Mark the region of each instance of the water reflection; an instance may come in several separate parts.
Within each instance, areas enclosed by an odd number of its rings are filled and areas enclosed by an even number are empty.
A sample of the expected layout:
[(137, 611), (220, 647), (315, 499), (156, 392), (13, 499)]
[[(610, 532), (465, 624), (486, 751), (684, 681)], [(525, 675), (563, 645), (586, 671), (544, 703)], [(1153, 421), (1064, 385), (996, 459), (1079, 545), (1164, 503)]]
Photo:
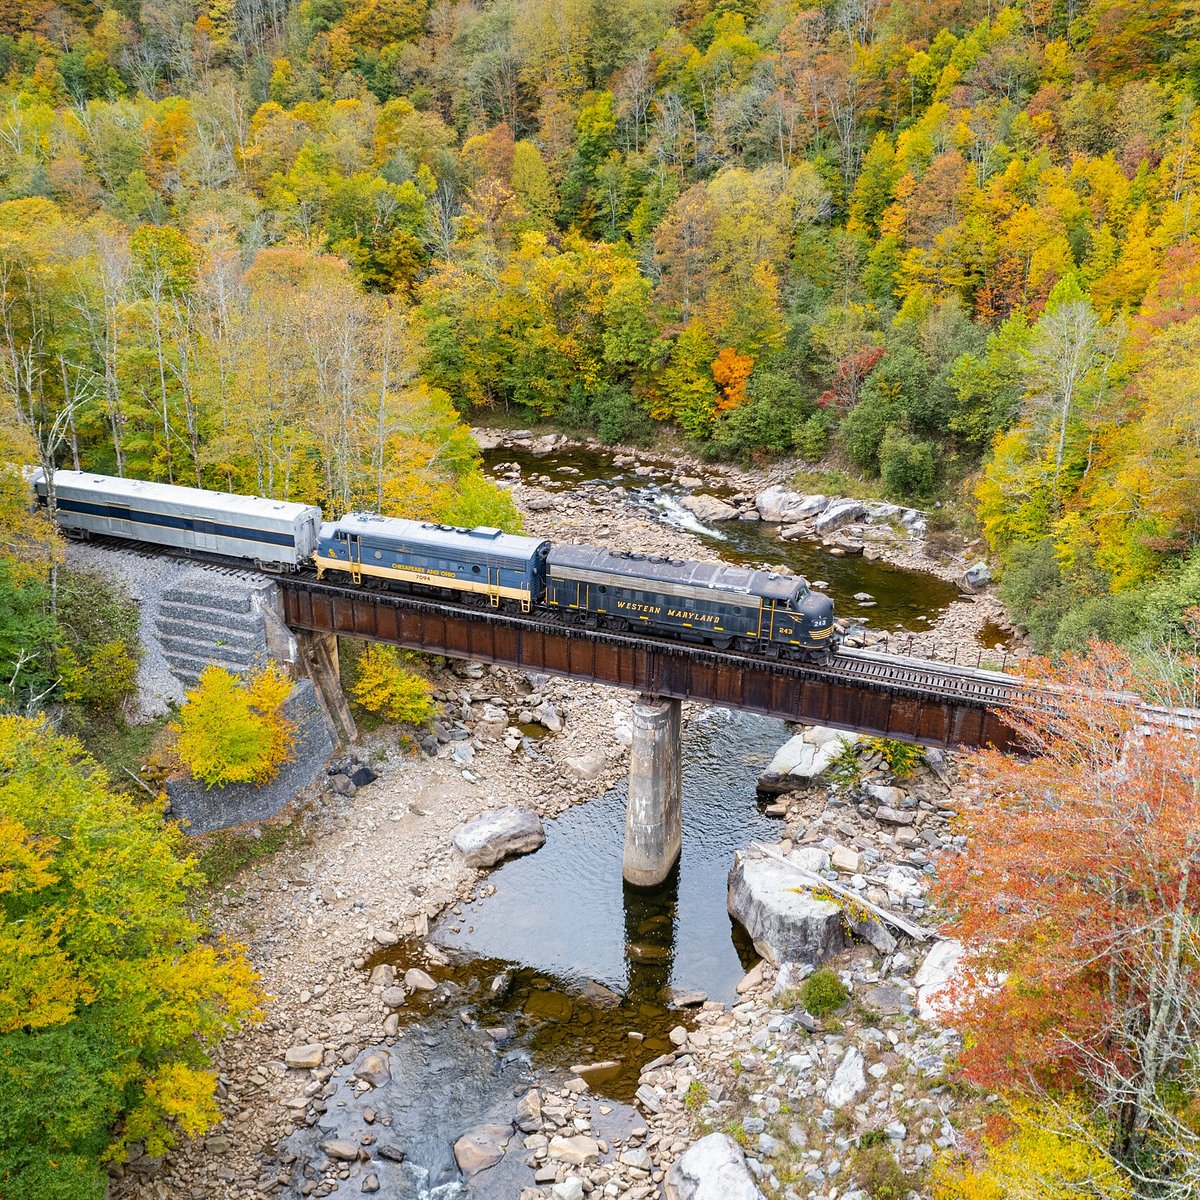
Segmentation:
[(755, 780), (789, 732), (782, 722), (749, 714), (709, 708), (689, 724), (684, 734), (683, 849), (678, 867), (659, 889), (628, 889), (621, 872), (626, 784), (547, 823), (545, 846), (535, 854), (506, 863), (489, 877), (496, 894), (464, 907), (463, 916), (441, 921), (434, 932), (440, 943), (478, 955), (533, 966), (582, 988), (592, 980), (623, 996), (661, 1005), (669, 989), (700, 990), (717, 999), (730, 1000), (750, 956), (736, 938), (726, 907), (726, 879), (733, 852), (750, 841), (777, 838), (781, 822), (765, 816), (755, 796)]

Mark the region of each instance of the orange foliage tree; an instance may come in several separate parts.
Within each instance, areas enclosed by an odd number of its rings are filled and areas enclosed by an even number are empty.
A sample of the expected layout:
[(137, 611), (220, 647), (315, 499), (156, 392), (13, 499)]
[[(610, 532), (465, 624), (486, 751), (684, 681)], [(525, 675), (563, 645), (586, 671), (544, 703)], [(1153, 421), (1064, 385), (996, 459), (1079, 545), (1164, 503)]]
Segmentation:
[[(1184, 722), (1147, 721), (1146, 703), (1194, 711), (1200, 702), (1200, 652), (1161, 654), (1146, 667), (1115, 647), (1093, 642), (1088, 655), (1054, 667), (1040, 660), (1029, 671), (1036, 681), (1010, 716), (1032, 754), (1018, 758), (987, 750), (974, 760), (974, 802), (960, 822), (968, 849), (942, 865), (936, 893), (953, 915), (949, 931), (968, 946), (964, 972), (947, 1001), (965, 1037), (964, 1070), (982, 1086), (1036, 1097), (1069, 1088), (1092, 1098), (1098, 1119), (1114, 1131), (1111, 1153), (1142, 1181), (1175, 1173), (1181, 1156), (1200, 1148), (1196, 1127), (1172, 1100), (1194, 1090), (1195, 1046), (1200, 1029), (1200, 736)], [(1192, 610), (1192, 630), (1200, 636), (1200, 611)]]

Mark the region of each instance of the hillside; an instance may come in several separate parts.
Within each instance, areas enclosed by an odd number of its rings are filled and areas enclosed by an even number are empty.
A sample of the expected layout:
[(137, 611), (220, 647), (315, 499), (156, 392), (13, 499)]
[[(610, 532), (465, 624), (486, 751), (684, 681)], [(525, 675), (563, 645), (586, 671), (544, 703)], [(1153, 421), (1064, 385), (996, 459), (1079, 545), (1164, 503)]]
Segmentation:
[(0, 10), (1, 384), (44, 438), (59, 413), (57, 456), (101, 469), (461, 520), (514, 518), (486, 481), (458, 415), (499, 408), (634, 441), (668, 423), (718, 457), (790, 454), (875, 478), (897, 498), (969, 502), (1002, 566), (1005, 595), (1041, 648), (1080, 647), (1088, 637), (1180, 636), (1179, 613), (1200, 598), (1200, 446), (1193, 347), (1200, 336), (1200, 259), (1196, 245), (1198, 12), (1194, 0), (1036, 0), (1002, 9), (983, 1), (828, 0), (825, 4), (511, 0), (487, 4), (373, 0), (92, 6), (35, 2)]

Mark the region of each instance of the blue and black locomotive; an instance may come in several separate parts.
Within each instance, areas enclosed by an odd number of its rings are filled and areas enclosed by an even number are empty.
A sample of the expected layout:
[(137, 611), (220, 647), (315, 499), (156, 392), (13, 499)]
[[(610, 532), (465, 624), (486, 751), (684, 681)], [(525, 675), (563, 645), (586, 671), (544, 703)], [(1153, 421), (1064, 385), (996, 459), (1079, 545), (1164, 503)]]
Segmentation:
[[(325, 523), (317, 507), (62, 470), (55, 475), (56, 516), (65, 530), (84, 536), (96, 534), (251, 561), (268, 570), (302, 570), (312, 564), (319, 579), (332, 576), (359, 586), (381, 586), (531, 612), (536, 609), (595, 628), (644, 631), (696, 643), (795, 656), (828, 658), (838, 647), (833, 602), (798, 577), (767, 571), (579, 545), (553, 545), (545, 539), (508, 534), (491, 527), (466, 528), (358, 513)], [(47, 503), (47, 485), (39, 472), (34, 481), (39, 501)]]

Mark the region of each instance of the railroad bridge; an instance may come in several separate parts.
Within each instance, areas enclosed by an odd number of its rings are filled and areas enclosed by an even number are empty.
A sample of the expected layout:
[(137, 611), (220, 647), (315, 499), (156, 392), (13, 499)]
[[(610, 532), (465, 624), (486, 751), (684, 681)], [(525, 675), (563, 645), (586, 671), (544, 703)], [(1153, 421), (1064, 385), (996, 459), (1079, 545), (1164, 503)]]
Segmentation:
[(340, 702), (336, 670), (336, 636), (351, 636), (420, 651), (589, 680), (635, 691), (624, 863), (625, 880), (643, 886), (659, 884), (669, 873), (681, 850), (681, 701), (688, 700), (742, 709), (790, 721), (817, 724), (947, 748), (990, 745), (1010, 749), (1017, 738), (1002, 716), (1020, 682), (1005, 674), (866, 651), (844, 651), (828, 666), (780, 660), (639, 636), (584, 629), (534, 614), (519, 615), (398, 594), (338, 586), (299, 576), (279, 579), (284, 622), (302, 635), (301, 654), (331, 710)]
[(681, 848), (681, 702), (687, 700), (741, 709), (787, 720), (906, 740), (934, 747), (1014, 747), (1017, 737), (1003, 718), (1022, 682), (1003, 673), (862, 650), (844, 650), (828, 665), (791, 661), (626, 633), (585, 629), (554, 615), (514, 613), (387, 591), (361, 589), (318, 580), (312, 572), (283, 577), (250, 571), (242, 563), (200, 562), (163, 551), (97, 539), (93, 547), (114, 556), (105, 567), (119, 573), (139, 559), (171, 559), (185, 574), (143, 608), (143, 636), (156, 638), (176, 679), (190, 685), (210, 661), (241, 673), (266, 658), (292, 662), (298, 674), (307, 675), (329, 729), (349, 738), (356, 733), (339, 678), (337, 637), (350, 636), (425, 652), (603, 683), (635, 692), (624, 866), (626, 880), (652, 886), (667, 877)]

